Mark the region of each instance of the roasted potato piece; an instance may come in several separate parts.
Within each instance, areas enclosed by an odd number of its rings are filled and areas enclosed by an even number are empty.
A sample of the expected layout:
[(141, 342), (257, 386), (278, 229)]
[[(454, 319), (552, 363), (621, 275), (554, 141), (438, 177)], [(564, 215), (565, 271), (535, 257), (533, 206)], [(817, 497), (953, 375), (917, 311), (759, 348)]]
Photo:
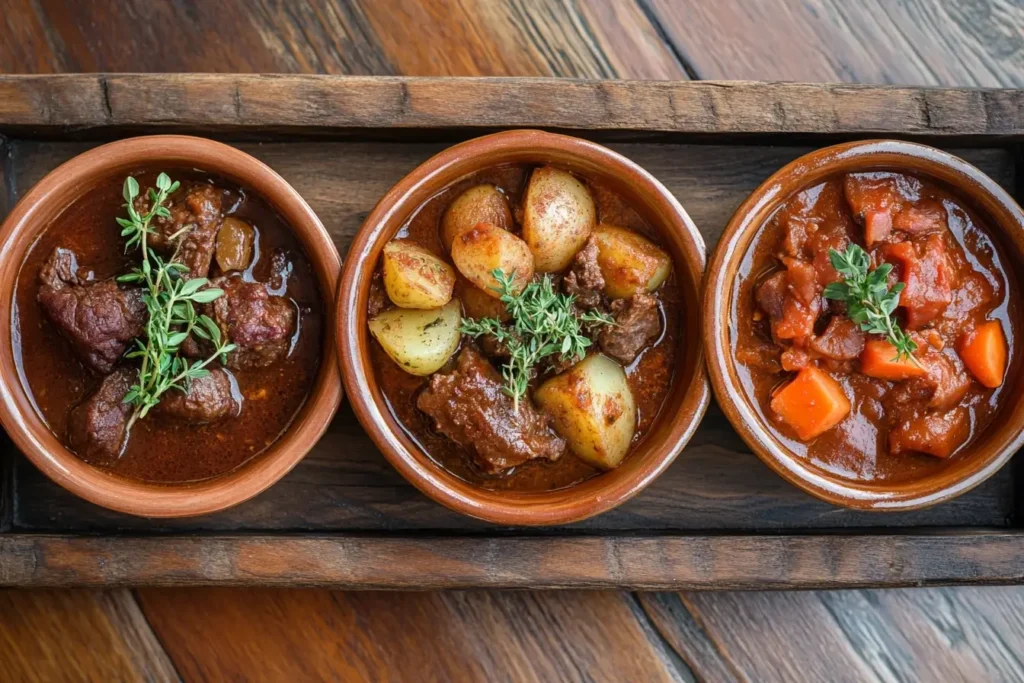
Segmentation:
[(512, 319), (504, 303), (490, 295), (474, 285), (464, 277), (458, 276), (453, 294), (462, 302), (465, 317), (476, 319), (493, 318), (503, 322)]
[(526, 191), (523, 205), (522, 228), (523, 238), (533, 253), (535, 260), (535, 267), (538, 272), (555, 272), (564, 270), (586, 241), (594, 228), (596, 211), (593, 199), (586, 186), (569, 173), (546, 165), (533, 171)]
[(605, 282), (605, 294), (612, 299), (627, 298), (641, 292), (653, 292), (665, 281), (671, 270), (671, 259), (667, 253), (637, 233), (621, 228), (600, 223), (595, 229), (594, 235), (598, 248), (598, 263)]
[(458, 196), (446, 209), (441, 220), (440, 233), (443, 244), (449, 252), (456, 237), (483, 222), (492, 224), (504, 230), (510, 230), (514, 224), (508, 201), (504, 193), (492, 184), (482, 184), (470, 188)]
[(618, 466), (629, 450), (636, 424), (636, 405), (628, 385), (625, 373), (621, 366), (602, 354), (593, 354), (570, 369), (546, 381), (533, 395), (534, 401), (550, 416), (559, 435), (565, 438), (570, 448), (580, 459), (597, 468), (608, 470)]
[(368, 322), (370, 332), (394, 361), (406, 372), (419, 376), (429, 375), (441, 368), (458, 348), (460, 340), (461, 304), (456, 298), (441, 308), (425, 310), (395, 308), (382, 312)]
[(220, 270), (224, 272), (244, 270), (248, 268), (252, 261), (254, 240), (254, 228), (246, 222), (233, 217), (225, 217), (217, 235), (215, 257)]
[(384, 246), (382, 261), (383, 280), (388, 297), (398, 306), (404, 308), (427, 309), (438, 308), (446, 304), (451, 298), (455, 281), (455, 273), (451, 266), (426, 249), (412, 242), (401, 240), (393, 240)]
[(529, 283), (534, 273), (534, 257), (526, 243), (511, 233), (489, 223), (480, 223), (472, 229), (462, 234), (453, 242), (451, 255), (456, 267), (470, 282), (492, 297), (500, 298), (499, 284), (492, 274), (495, 269), (500, 269), (505, 275), (514, 277), (514, 291), (519, 292)]

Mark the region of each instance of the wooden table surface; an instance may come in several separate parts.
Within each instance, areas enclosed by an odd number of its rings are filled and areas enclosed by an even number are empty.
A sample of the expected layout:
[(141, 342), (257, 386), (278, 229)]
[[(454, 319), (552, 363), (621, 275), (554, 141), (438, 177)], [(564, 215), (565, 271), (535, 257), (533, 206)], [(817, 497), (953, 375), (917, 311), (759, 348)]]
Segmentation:
[[(1024, 588), (931, 588), (884, 591), (665, 594), (520, 592), (370, 593), (269, 589), (148, 589), (132, 591), (0, 591), (0, 681), (269, 680), (758, 681), (1024, 680)], [(286, 0), (112, 0), (106, 1), (0, 0), (0, 72), (267, 72), (439, 76), (545, 76), (656, 79), (747, 79), (1024, 87), (1024, 7), (1019, 0), (436, 0), (290, 2)]]

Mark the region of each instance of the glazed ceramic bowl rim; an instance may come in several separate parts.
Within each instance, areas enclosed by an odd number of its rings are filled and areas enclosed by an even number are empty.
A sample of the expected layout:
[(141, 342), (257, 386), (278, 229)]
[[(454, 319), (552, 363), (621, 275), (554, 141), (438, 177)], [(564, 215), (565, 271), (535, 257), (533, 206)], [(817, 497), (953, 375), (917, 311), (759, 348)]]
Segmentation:
[(406, 434), (388, 426), (383, 399), (372, 392), (366, 308), (369, 283), (377, 263), (369, 256), (394, 235), (388, 226), (400, 226), (429, 198), (462, 178), (480, 170), (506, 163), (543, 163), (549, 154), (573, 159), (577, 164), (609, 169), (609, 174), (627, 175), (649, 193), (665, 221), (662, 229), (674, 231), (685, 261), (675, 265), (686, 268), (699, 307), (702, 276), (706, 258), (703, 239), (684, 209), (659, 181), (628, 159), (597, 144), (577, 138), (534, 130), (509, 130), (459, 143), (433, 156), (398, 182), (378, 203), (355, 237), (345, 262), (338, 299), (338, 340), (344, 386), (357, 417), (387, 460), (410, 482), (428, 496), (454, 510), (495, 523), (513, 525), (551, 525), (577, 521), (611, 509), (635, 495), (667, 468), (692, 436), (710, 401), (710, 390), (703, 364), (703, 346), (695, 344), (693, 378), (680, 404), (684, 419), (662, 414), (658, 420), (675, 419), (665, 440), (651, 445), (642, 465), (638, 465), (630, 478), (608, 479), (614, 472), (557, 491), (538, 493), (492, 492), (466, 483), (441, 469), (417, 448)]
[[(204, 138), (174, 135), (134, 137), (105, 144), (76, 156), (47, 174), (17, 203), (0, 228), (0, 251), (7, 261), (0, 263), (0, 289), (8, 292), (0, 304), (0, 421), (19, 449), (47, 476), (79, 497), (112, 510), (147, 517), (181, 517), (211, 513), (241, 503), (268, 488), (296, 465), (325, 431), (341, 400), (341, 386), (333, 340), (332, 297), (340, 271), (340, 258), (328, 233), (298, 192), (268, 166), (236, 148)], [(207, 480), (179, 485), (150, 484), (116, 476), (86, 464), (62, 445), (35, 411), (16, 366), (12, 339), (15, 290), (25, 256), (51, 221), (94, 184), (89, 180), (157, 163), (200, 168), (250, 188), (277, 210), (302, 243), (317, 276), (325, 311), (323, 359), (313, 388), (302, 409), (283, 436), (265, 452), (231, 472)], [(63, 199), (58, 209), (47, 202)]]
[[(840, 506), (877, 510), (908, 510), (930, 506), (961, 495), (983, 482), (1001, 468), (1024, 443), (1024, 433), (1019, 434), (986, 458), (979, 458), (974, 468), (966, 468), (959, 479), (943, 482), (940, 473), (924, 476), (914, 490), (894, 491), (892, 485), (861, 483), (829, 476), (819, 469), (802, 464), (773, 434), (750, 403), (745, 391), (729, 371), (735, 365), (728, 338), (733, 282), (726, 275), (732, 264), (741, 262), (766, 219), (789, 197), (836, 172), (873, 168), (899, 169), (899, 159), (918, 159), (940, 167), (959, 182), (941, 179), (965, 195), (985, 195), (1015, 220), (1015, 225), (995, 224), (997, 230), (1014, 230), (1024, 239), (1024, 213), (1008, 193), (980, 170), (956, 156), (922, 144), (893, 140), (866, 140), (835, 145), (814, 151), (787, 164), (762, 183), (738, 208), (726, 228), (710, 261), (704, 299), (704, 338), (710, 378), (717, 399), (741, 437), (764, 462), (793, 485), (821, 499)], [(784, 186), (791, 183), (793, 189), (783, 192)], [(926, 170), (918, 173), (933, 175)]]

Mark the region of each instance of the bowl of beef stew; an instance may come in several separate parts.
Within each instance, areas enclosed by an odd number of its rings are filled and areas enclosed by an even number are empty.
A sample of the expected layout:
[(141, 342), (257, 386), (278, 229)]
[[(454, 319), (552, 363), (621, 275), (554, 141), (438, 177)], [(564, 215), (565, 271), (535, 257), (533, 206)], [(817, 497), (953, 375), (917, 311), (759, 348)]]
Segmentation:
[(0, 419), (20, 450), (50, 478), (89, 501), (122, 512), (151, 517), (191, 516), (224, 509), (254, 496), (286, 474), (319, 439), (340, 403), (341, 389), (333, 343), (333, 295), (341, 263), (329, 235), (300, 195), (269, 167), (237, 149), (209, 140), (183, 136), (152, 136), (114, 142), (81, 154), (51, 172), (23, 197), (0, 229), (4, 260), (0, 272), (4, 332), (0, 344)]
[(841, 144), (803, 156), (774, 174), (737, 210), (712, 257), (705, 298), (705, 343), (712, 382), (721, 406), (740, 435), (771, 468), (805, 491), (838, 505), (873, 510), (913, 509), (939, 503), (972, 489), (1003, 466), (1024, 442), (1024, 404), (1017, 399), (1023, 380), (1017, 340), (1021, 330), (1020, 266), (1024, 261), (1024, 214), (1008, 193), (984, 173), (953, 155), (919, 144), (883, 140)]
[(522, 129), (460, 143), (430, 159), (399, 182), (370, 214), (349, 250), (339, 292), (338, 341), (345, 385), (358, 419), (393, 466), (424, 493), (454, 510), (499, 524), (546, 525), (577, 521), (613, 508), (639, 492), (677, 457), (704, 413), (710, 396), (699, 339), (699, 295), (705, 255), (702, 237), (675, 198), (650, 175), (622, 156), (586, 140)]

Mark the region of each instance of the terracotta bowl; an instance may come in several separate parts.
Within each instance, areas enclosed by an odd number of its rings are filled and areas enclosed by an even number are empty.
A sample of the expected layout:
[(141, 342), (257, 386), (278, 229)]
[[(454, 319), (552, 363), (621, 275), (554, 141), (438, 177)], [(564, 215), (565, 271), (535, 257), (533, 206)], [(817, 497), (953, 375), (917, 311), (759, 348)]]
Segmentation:
[[(183, 136), (149, 136), (109, 143), (80, 155), (53, 170), (22, 198), (0, 228), (0, 303), (0, 421), (19, 449), (42, 471), (61, 486), (91, 502), (117, 511), (148, 517), (176, 517), (198, 515), (225, 509), (255, 496), (286, 474), (313, 446), (325, 430), (341, 400), (341, 386), (333, 347), (332, 300), (340, 271), (340, 259), (328, 233), (300, 195), (267, 165), (236, 149), (210, 140)], [(124, 479), (88, 465), (64, 447), (38, 415), (19, 377), (12, 345), (12, 311), (14, 288), (24, 257), (35, 240), (65, 208), (105, 178), (153, 165), (195, 167), (224, 177), (258, 194), (275, 208), (299, 238), (316, 273), (328, 318), (320, 371), (309, 399), (287, 432), (269, 450), (234, 471), (212, 479), (185, 485), (157, 485)]]
[(735, 212), (712, 257), (704, 298), (704, 340), (711, 380), (720, 406), (743, 439), (773, 470), (804, 491), (837, 505), (860, 509), (903, 510), (930, 506), (963, 494), (997, 472), (1024, 443), (1024, 401), (1015, 400), (1024, 382), (1023, 363), (1012, 361), (1004, 389), (1004, 401), (988, 429), (941, 468), (897, 484), (860, 482), (836, 476), (798, 457), (775, 437), (739, 380), (732, 350), (730, 311), (741, 262), (764, 223), (788, 198), (836, 173), (870, 170), (906, 171), (947, 185), (979, 213), (1012, 264), (1024, 265), (1024, 214), (1008, 193), (984, 173), (957, 157), (930, 147), (901, 141), (879, 140), (842, 144), (822, 149), (793, 161), (765, 181)]
[[(402, 475), (431, 498), (459, 512), (491, 522), (514, 525), (551, 525), (581, 520), (613, 508), (641, 491), (673, 461), (692, 435), (706, 409), (710, 397), (700, 341), (700, 287), (705, 261), (705, 248), (699, 232), (678, 202), (657, 180), (629, 160), (595, 143), (529, 129), (494, 134), (458, 144), (431, 158), (406, 176), (382, 198), (358, 232), (346, 259), (338, 301), (338, 342), (346, 391), (357, 416), (383, 454)], [(693, 332), (682, 336), (676, 379), (656, 425), (620, 467), (568, 488), (544, 493), (498, 492), (484, 490), (446, 472), (417, 447), (388, 410), (370, 361), (370, 337), (367, 327), (367, 306), (371, 280), (384, 246), (422, 204), (448, 186), (484, 168), (507, 164), (552, 164), (606, 184), (661, 231), (664, 245), (672, 251), (676, 275), (686, 295), (684, 325)]]

